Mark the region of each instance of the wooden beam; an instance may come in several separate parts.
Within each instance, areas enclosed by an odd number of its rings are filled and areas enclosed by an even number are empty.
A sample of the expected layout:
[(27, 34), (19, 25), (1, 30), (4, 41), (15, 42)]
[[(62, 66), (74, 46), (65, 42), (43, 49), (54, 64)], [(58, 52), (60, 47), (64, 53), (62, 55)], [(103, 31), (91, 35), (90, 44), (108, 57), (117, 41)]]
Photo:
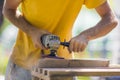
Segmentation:
[(44, 70), (46, 74), (46, 76), (120, 76), (120, 68), (111, 68), (107, 67), (109, 68), (105, 67), (107, 68), (102, 67), (104, 68), (100, 68), (96, 67), (98, 68), (76, 68), (78, 69), (74, 68), (44, 68)]
[(36, 80), (36, 78), (39, 80), (62, 80), (60, 79), (64, 80), (68, 80), (66, 79), (71, 80), (73, 80), (71, 79), (75, 76), (120, 76), (120, 68), (117, 68), (113, 67), (115, 68), (111, 67), (113, 68), (109, 67), (95, 67), (93, 68), (40, 68), (42, 71), (42, 73), (38, 71), (38, 72), (33, 71), (31, 72), (34, 77), (34, 79), (32, 80)]
[(48, 74), (45, 69), (45, 72), (44, 69), (40, 68), (42, 69), (38, 68), (36, 68), (32, 71), (31, 72), (32, 76), (32, 80), (73, 80), (73, 76), (61, 76), (63, 77), (59, 76), (56, 76), (52, 77), (48, 76)]
[(88, 67), (105, 67), (109, 66), (109, 60), (104, 60), (106, 59), (102, 60), (104, 59), (56, 59), (46, 58), (44, 59), (40, 59), (37, 65), (37, 67), (42, 68), (73, 68)]

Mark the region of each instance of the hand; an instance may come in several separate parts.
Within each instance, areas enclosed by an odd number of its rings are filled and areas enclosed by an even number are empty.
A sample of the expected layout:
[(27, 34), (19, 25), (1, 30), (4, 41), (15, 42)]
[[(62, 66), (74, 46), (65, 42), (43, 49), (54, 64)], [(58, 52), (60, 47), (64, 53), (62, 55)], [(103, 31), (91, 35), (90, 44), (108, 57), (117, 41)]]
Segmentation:
[(89, 40), (87, 38), (83, 33), (81, 36), (81, 34), (77, 36), (72, 38), (70, 41), (70, 44), (68, 49), (71, 54), (72, 50), (74, 52), (81, 52), (85, 49), (87, 45)]
[(41, 36), (45, 34), (50, 34), (50, 32), (43, 30), (35, 29), (34, 31), (33, 29), (31, 36), (33, 43), (36, 48), (47, 49), (42, 45), (41, 40)]

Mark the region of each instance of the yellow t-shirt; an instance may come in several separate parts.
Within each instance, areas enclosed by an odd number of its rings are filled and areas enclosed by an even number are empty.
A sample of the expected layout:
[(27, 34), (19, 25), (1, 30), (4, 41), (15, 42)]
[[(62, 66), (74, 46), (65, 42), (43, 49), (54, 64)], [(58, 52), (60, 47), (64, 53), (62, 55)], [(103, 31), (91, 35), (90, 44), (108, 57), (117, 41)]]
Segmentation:
[[(21, 4), (22, 11), (23, 15), (28, 22), (33, 25), (39, 29), (43, 29), (48, 31), (54, 34), (59, 36), (62, 42), (65, 38), (68, 42), (69, 41), (71, 37), (71, 33), (73, 25), (74, 22), (82, 6), (82, 5), (86, 5), (89, 8), (94, 8), (100, 5), (106, 1), (107, 0), (23, 0)], [(41, 49), (37, 48), (35, 48), (30, 37), (25, 33), (20, 30), (19, 30), (15, 46), (14, 47), (12, 55), (12, 60), (17, 64), (27, 69), (31, 67), (39, 58), (40, 60), (41, 55), (40, 53)], [(70, 58), (72, 57), (71, 54), (68, 53), (67, 49), (63, 49), (61, 46), (57, 52), (58, 55), (65, 58)]]

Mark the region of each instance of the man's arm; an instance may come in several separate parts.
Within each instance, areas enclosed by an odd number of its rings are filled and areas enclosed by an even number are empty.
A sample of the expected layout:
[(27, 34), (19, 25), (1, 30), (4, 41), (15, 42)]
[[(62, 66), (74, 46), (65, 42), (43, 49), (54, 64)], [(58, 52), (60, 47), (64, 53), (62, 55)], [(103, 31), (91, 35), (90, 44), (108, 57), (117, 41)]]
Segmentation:
[(22, 17), (22, 13), (20, 13), (17, 9), (19, 5), (22, 1), (23, 0), (11, 0), (13, 1), (9, 0), (5, 0), (3, 8), (3, 12), (4, 16), (10, 20), (13, 24), (24, 32), (32, 38), (33, 42), (35, 45), (36, 46), (41, 48), (45, 48), (39, 43), (41, 43), (40, 40), (41, 35), (43, 34), (47, 34), (47, 32), (39, 29), (39, 30), (32, 25), (28, 22), (27, 22), (23, 16)]
[(84, 31), (77, 36), (71, 39), (70, 43), (70, 47), (69, 48), (70, 52), (74, 51), (75, 52), (83, 51), (87, 45), (89, 41), (103, 36), (110, 32), (113, 28), (115, 28), (118, 23), (118, 22), (115, 17), (115, 16), (110, 7), (107, 1), (105, 3), (100, 6), (96, 8), (96, 10), (101, 17), (101, 18), (100, 22), (93, 27)]
[[(101, 19), (101, 20), (97, 25), (90, 29), (89, 29), (85, 32), (89, 40), (91, 40), (95, 39), (99, 37), (101, 37), (105, 35), (110, 32), (113, 28), (115, 28), (118, 23), (117, 19), (116, 18), (109, 5), (108, 2), (105, 2), (104, 4), (96, 8), (97, 13), (100, 15)], [(84, 32), (83, 33), (84, 35)]]

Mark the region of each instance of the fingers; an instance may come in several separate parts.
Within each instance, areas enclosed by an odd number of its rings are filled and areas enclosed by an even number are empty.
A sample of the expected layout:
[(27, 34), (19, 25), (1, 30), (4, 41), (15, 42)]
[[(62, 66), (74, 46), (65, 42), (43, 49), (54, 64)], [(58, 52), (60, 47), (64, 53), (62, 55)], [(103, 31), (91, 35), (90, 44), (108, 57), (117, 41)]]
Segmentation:
[(38, 42), (39, 42), (39, 47), (42, 49), (46, 49), (44, 45), (42, 44), (40, 38)]
[(37, 39), (34, 43), (35, 47), (37, 48), (46, 49), (44, 46), (44, 44), (43, 46), (40, 39)]
[(85, 47), (86, 49), (87, 43), (86, 41), (73, 40), (71, 40), (70, 43), (70, 45), (68, 49), (71, 54), (72, 50), (74, 52), (80, 52), (84, 51)]
[(36, 48), (45, 49), (47, 48), (42, 44), (41, 39), (42, 41), (41, 36), (42, 35), (38, 35), (36, 38), (35, 40), (34, 38), (34, 44)]
[(51, 34), (51, 33), (47, 31), (40, 29), (42, 30), (38, 30), (36, 27), (30, 35), (31, 38), (33, 43), (36, 48), (45, 49), (46, 49), (44, 45), (42, 44), (41, 40), (41, 36), (45, 35), (46, 34)]

